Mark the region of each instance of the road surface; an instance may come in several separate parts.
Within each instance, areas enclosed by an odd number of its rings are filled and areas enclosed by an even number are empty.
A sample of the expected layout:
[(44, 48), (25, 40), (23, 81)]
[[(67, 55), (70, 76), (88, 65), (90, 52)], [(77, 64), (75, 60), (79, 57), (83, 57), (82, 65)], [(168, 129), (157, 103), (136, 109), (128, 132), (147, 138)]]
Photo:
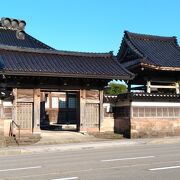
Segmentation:
[(63, 152), (44, 152), (37, 154), (7, 156), (0, 157), (0, 179), (7, 180), (15, 179), (20, 180), (69, 180), (73, 179), (82, 180), (148, 180), (180, 180), (180, 144), (171, 144), (153, 145), (147, 144), (149, 145), (141, 145), (114, 147), (95, 149), (86, 149)]

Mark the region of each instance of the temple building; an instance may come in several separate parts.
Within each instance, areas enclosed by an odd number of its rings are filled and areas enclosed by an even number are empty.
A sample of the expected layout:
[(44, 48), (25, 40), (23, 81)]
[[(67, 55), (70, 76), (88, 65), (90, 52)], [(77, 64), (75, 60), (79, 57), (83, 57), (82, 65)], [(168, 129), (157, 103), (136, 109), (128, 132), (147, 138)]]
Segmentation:
[(179, 84), (178, 82), (180, 78), (180, 48), (175, 37), (164, 37), (148, 35), (138, 34), (125, 31), (121, 46), (117, 55), (118, 60), (126, 69), (135, 74), (135, 77), (127, 82), (128, 86), (128, 93), (118, 95), (114, 108), (115, 124), (115, 130), (123, 134), (128, 137), (148, 137), (155, 136), (176, 135), (180, 135), (180, 105)]

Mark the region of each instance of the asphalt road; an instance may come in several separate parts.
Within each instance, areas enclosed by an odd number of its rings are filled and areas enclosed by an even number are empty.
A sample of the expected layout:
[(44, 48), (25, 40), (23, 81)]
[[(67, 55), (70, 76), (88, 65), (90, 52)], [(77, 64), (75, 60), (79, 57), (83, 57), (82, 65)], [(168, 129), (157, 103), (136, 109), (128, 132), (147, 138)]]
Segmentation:
[(128, 180), (180, 180), (180, 144), (164, 144), (162, 145), (138, 145), (122, 147), (113, 147), (97, 149), (88, 149), (71, 151), (63, 152), (46, 152), (39, 154), (9, 156), (0, 157), (0, 179), (7, 180), (13, 179), (24, 180), (69, 180), (73, 179), (84, 180)]

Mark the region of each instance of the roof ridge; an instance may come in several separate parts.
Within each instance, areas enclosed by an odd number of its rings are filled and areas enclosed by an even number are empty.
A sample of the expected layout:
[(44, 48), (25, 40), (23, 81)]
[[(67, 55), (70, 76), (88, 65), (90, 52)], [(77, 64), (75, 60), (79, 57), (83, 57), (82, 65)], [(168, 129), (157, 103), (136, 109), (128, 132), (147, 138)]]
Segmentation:
[(63, 55), (76, 56), (93, 57), (103, 57), (108, 58), (113, 57), (113, 55), (112, 51), (111, 51), (107, 53), (96, 53), (82, 52), (68, 51), (64, 51), (53, 49), (44, 49), (36, 48), (20, 47), (15, 46), (1, 45), (0, 43), (0, 49), (7, 50), (23, 52), (39, 53), (44, 54), (52, 54)]
[(69, 55), (73, 55), (86, 56), (96, 56), (100, 57), (99, 56), (101, 57), (104, 56), (102, 57), (107, 56), (112, 57), (113, 55), (113, 51), (105, 52), (106, 53), (92, 52), (87, 52), (73, 51), (59, 50), (57, 51), (61, 53), (64, 55), (67, 55), (65, 54)]
[(135, 33), (127, 31), (124, 31), (125, 35), (130, 38), (134, 38), (146, 40), (152, 40), (152, 41), (154, 40), (168, 42), (172, 42), (176, 44), (177, 44), (177, 37), (175, 36), (170, 37), (166, 36), (151, 35), (145, 34)]

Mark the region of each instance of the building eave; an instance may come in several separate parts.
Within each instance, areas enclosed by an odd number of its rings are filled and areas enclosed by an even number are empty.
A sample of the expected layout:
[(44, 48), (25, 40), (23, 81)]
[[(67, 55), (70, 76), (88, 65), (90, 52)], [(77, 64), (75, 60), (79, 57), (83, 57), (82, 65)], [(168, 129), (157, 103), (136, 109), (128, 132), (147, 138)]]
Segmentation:
[(131, 76), (125, 76), (127, 75), (121, 76), (103, 75), (93, 74), (95, 75), (91, 74), (73, 74), (57, 73), (40, 72), (22, 72), (6, 71), (1, 71), (0, 74), (12, 76), (27, 76), (34, 77), (32, 76), (37, 77), (59, 77), (76, 78), (83, 78), (96, 79), (100, 79), (111, 80), (115, 79), (120, 80), (128, 80), (133, 79), (134, 76), (133, 75)]
[(155, 70), (166, 71), (180, 71), (180, 67), (167, 67), (155, 65), (146, 63), (141, 63), (140, 66), (144, 68), (147, 68)]

